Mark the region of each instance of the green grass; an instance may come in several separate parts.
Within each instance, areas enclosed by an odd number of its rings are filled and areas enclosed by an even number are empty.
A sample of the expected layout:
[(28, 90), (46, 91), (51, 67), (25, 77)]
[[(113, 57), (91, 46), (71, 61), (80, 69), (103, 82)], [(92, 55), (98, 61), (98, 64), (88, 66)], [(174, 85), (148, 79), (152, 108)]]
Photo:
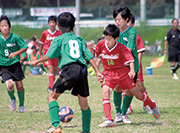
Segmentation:
[[(153, 68), (153, 76), (147, 76), (145, 71), (145, 67), (149, 65), (151, 60), (156, 57), (148, 56), (144, 56), (143, 61), (144, 75), (145, 85), (148, 91), (149, 97), (155, 100), (159, 107), (161, 114), (160, 120), (155, 120), (153, 116), (146, 113), (142, 108), (142, 102), (137, 100), (134, 98), (132, 102), (132, 107), (134, 111), (134, 115), (130, 115), (129, 118), (132, 120), (133, 124), (129, 125), (122, 124), (118, 124), (113, 128), (99, 128), (98, 125), (104, 120), (100, 117), (103, 115), (103, 111), (101, 93), (101, 88), (95, 76), (89, 78), (90, 95), (88, 98), (89, 105), (91, 108), (92, 112), (91, 129), (91, 133), (138, 133), (143, 132), (150, 133), (175, 133), (180, 131), (180, 101), (179, 103), (180, 95), (180, 90), (179, 88), (180, 80), (173, 80), (170, 71), (170, 63), (166, 60), (163, 66), (159, 68)], [(29, 73), (27, 68), (26, 72), (26, 77), (23, 81), (25, 90), (25, 99), (26, 97), (25, 105), (27, 112), (25, 113), (18, 113), (18, 106), (16, 111), (11, 111), (9, 107), (9, 98), (7, 93), (5, 84), (0, 84), (0, 132), (7, 133), (41, 133), (49, 127), (51, 123), (49, 116), (47, 100), (47, 93), (46, 89), (48, 84), (48, 76), (35, 75), (29, 76), (27, 74)], [(71, 107), (74, 112), (74, 116), (73, 120), (69, 124), (61, 123), (62, 128), (64, 133), (77, 133), (81, 131), (81, 112), (78, 104), (77, 97), (71, 96), (70, 92), (68, 91), (58, 98), (59, 107), (66, 105)], [(112, 101), (112, 109), (111, 113), (113, 118), (115, 117), (115, 109)], [(17, 107), (19, 102), (18, 100), (17, 93), (15, 93), (17, 100)], [(111, 97), (111, 101), (114, 99)]]

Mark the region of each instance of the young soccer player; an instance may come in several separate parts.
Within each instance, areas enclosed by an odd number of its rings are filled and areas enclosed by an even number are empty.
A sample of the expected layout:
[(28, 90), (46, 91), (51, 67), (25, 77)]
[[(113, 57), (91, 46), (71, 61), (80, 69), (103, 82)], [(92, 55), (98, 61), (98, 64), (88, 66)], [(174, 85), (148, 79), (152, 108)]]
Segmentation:
[[(126, 90), (128, 89), (131, 94), (135, 95), (136, 98), (142, 101), (146, 104), (150, 106), (155, 106), (155, 111), (159, 116), (159, 111), (157, 107), (150, 99), (145, 93), (141, 93), (137, 88), (135, 84), (133, 79), (135, 75), (134, 68), (134, 61), (133, 57), (131, 53), (127, 48), (127, 47), (122, 44), (117, 42), (119, 35), (120, 32), (118, 27), (117, 26), (113, 24), (109, 24), (102, 33), (105, 35), (105, 40), (100, 41), (97, 45), (95, 50), (95, 54), (97, 58), (101, 53), (101, 57), (103, 65), (104, 70), (102, 73), (105, 79), (102, 85), (102, 94), (103, 108), (105, 115), (105, 122), (102, 123), (98, 126), (103, 127), (113, 127), (115, 124), (112, 118), (110, 113), (111, 109), (110, 100), (110, 96), (112, 92), (113, 89), (118, 85), (121, 89)], [(127, 119), (127, 115), (123, 115), (123, 121)], [(130, 69), (125, 66), (130, 66), (131, 69)], [(121, 110), (125, 111), (125, 107)]]
[[(116, 23), (120, 30), (120, 33), (118, 41), (126, 46), (132, 54), (134, 59), (135, 71), (136, 74), (134, 78), (134, 82), (136, 83), (138, 71), (139, 69), (139, 63), (137, 54), (136, 37), (136, 33), (135, 29), (129, 26), (128, 25), (129, 20), (130, 16), (130, 10), (125, 6), (121, 5), (121, 6), (116, 7), (113, 12), (113, 18), (115, 19), (115, 23)], [(133, 97), (132, 93), (128, 90), (126, 90), (124, 99), (123, 100), (123, 107), (122, 105), (123, 112), (121, 109), (122, 92), (119, 86), (116, 86), (114, 93), (114, 102), (116, 110), (116, 115), (115, 119), (116, 123), (124, 121), (122, 122), (127, 123), (132, 123), (126, 114), (128, 108), (131, 102)], [(151, 104), (146, 104), (148, 103), (144, 102), (144, 106), (149, 105), (149, 107), (153, 110), (153, 114), (156, 119), (157, 119), (160, 117), (160, 113), (158, 108), (155, 103), (151, 100), (149, 99)], [(123, 116), (126, 116), (125, 119), (123, 119)], [(146, 94), (144, 93), (142, 92), (142, 94)]]
[[(141, 93), (142, 92), (143, 92), (147, 94), (147, 91), (145, 86), (144, 85), (143, 73), (142, 62), (141, 63), (142, 59), (142, 56), (145, 51), (144, 43), (139, 34), (137, 32), (136, 36), (137, 35), (136, 41), (137, 49), (137, 54), (138, 56), (140, 69), (139, 69), (137, 77), (137, 86)], [(130, 16), (130, 20), (128, 24), (130, 27), (134, 27), (135, 23), (135, 18), (133, 14), (131, 12)], [(143, 109), (147, 111), (148, 114), (152, 114), (152, 112), (151, 108), (147, 105), (145, 105), (147, 106), (143, 105)], [(129, 108), (127, 112), (127, 114), (133, 114), (133, 111), (130, 105)]]
[(103, 81), (103, 75), (101, 75), (97, 67), (93, 58), (93, 56), (87, 47), (84, 41), (81, 37), (78, 37), (72, 33), (73, 29), (75, 25), (75, 18), (72, 14), (68, 12), (64, 12), (58, 16), (58, 26), (60, 30), (63, 34), (60, 36), (54, 39), (48, 51), (45, 56), (31, 63), (33, 64), (30, 65), (34, 65), (40, 62), (46, 61), (52, 58), (58, 58), (59, 60), (59, 68), (62, 69), (60, 75), (49, 94), (48, 95), (49, 110), (52, 126), (44, 133), (61, 133), (61, 129), (59, 125), (60, 121), (59, 120), (58, 111), (59, 107), (57, 102), (57, 98), (66, 90), (71, 90), (72, 88), (72, 95), (74, 95), (78, 97), (79, 103), (82, 113), (82, 127), (83, 133), (89, 133), (90, 129), (91, 115), (91, 111), (89, 105), (88, 106), (87, 96), (89, 96), (89, 90), (87, 78), (87, 65), (85, 61), (85, 60), (90, 62), (94, 69), (95, 69), (98, 80), (101, 82)]
[(17, 109), (16, 108), (16, 99), (14, 93), (14, 82), (15, 82), (18, 95), (19, 99), (19, 112), (26, 112), (25, 108), (24, 107), (24, 89), (22, 81), (25, 78), (21, 68), (20, 62), (20, 54), (24, 53), (27, 49), (27, 43), (21, 38), (17, 35), (9, 32), (11, 27), (11, 23), (7, 16), (5, 16), (1, 15), (0, 20), (0, 33), (1, 31), (0, 40), (0, 70), (1, 82), (6, 84), (8, 93), (10, 98), (10, 108), (13, 110)]
[[(50, 46), (52, 41), (58, 36), (62, 34), (59, 30), (56, 30), (57, 21), (57, 17), (55, 16), (51, 16), (49, 17), (48, 18), (48, 23), (49, 29), (46, 30), (42, 32), (42, 34), (40, 40), (39, 39), (40, 47), (39, 51), (40, 53), (40, 58), (42, 54), (42, 50), (44, 56), (47, 52)], [(55, 79), (56, 75), (57, 68), (58, 64), (58, 59), (56, 58), (43, 63), (43, 66), (48, 68), (48, 75), (49, 81), (49, 85), (47, 89), (49, 91), (51, 90), (54, 84)]]

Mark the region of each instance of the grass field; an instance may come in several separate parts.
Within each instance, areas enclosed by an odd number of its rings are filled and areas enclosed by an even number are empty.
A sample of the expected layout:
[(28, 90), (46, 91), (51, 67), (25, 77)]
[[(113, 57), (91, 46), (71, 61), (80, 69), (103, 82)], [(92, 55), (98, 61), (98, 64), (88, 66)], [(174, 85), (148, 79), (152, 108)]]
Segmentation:
[[(146, 113), (142, 108), (142, 103), (134, 98), (132, 103), (132, 107), (134, 111), (134, 114), (129, 116), (133, 123), (134, 124), (128, 125), (122, 124), (118, 124), (113, 128), (99, 128), (97, 125), (104, 121), (101, 116), (103, 113), (101, 93), (101, 88), (95, 76), (89, 77), (90, 95), (88, 99), (92, 112), (91, 133), (133, 133), (174, 133), (180, 132), (180, 86), (180, 80), (173, 80), (170, 71), (170, 63), (167, 62), (167, 59), (162, 67), (153, 69), (153, 76), (147, 76), (145, 72), (145, 67), (149, 65), (151, 60), (156, 57), (148, 56), (144, 56), (143, 59), (145, 85), (148, 91), (149, 97), (155, 100), (158, 104), (161, 114), (160, 120), (155, 120), (153, 116)], [(46, 90), (48, 83), (48, 76), (34, 75), (28, 77), (28, 68), (26, 71), (26, 77), (23, 81), (25, 90), (26, 97), (25, 105), (27, 112), (25, 113), (18, 113), (18, 107), (16, 111), (11, 111), (9, 107), (9, 98), (7, 93), (5, 84), (0, 84), (0, 133), (41, 133), (45, 130), (50, 126), (50, 121), (47, 102), (46, 98), (48, 94)], [(74, 117), (71, 122), (66, 124), (62, 123), (61, 124), (64, 133), (77, 133), (81, 131), (81, 112), (78, 103), (77, 98), (71, 95), (69, 91), (68, 91), (58, 98), (59, 107), (65, 105), (69, 106), (73, 109), (74, 113)], [(114, 118), (115, 114), (115, 110), (113, 102), (111, 103), (112, 109), (112, 117)], [(19, 102), (18, 103), (17, 93), (15, 93), (17, 101), (17, 107)], [(111, 101), (114, 99), (111, 97)]]

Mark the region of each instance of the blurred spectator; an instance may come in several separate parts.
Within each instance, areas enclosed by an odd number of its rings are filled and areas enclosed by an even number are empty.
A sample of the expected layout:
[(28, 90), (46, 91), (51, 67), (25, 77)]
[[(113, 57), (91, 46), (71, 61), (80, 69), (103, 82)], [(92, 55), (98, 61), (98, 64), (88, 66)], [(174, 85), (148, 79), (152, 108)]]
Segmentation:
[(35, 36), (34, 35), (31, 39), (31, 41), (27, 44), (28, 46), (27, 52), (29, 56), (32, 52), (32, 48), (31, 50), (32, 46), (35, 46), (37, 50), (38, 48), (39, 50), (39, 47), (36, 42), (37, 37)]

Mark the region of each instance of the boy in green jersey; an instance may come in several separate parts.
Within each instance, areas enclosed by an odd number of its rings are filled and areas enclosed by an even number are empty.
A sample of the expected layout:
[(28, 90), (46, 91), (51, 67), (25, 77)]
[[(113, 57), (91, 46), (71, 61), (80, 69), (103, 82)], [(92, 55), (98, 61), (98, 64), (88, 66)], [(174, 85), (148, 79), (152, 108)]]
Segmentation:
[(15, 82), (19, 99), (19, 112), (24, 112), (26, 111), (24, 107), (24, 89), (22, 81), (25, 78), (19, 61), (20, 61), (20, 54), (24, 53), (27, 49), (27, 45), (25, 41), (21, 38), (18, 36), (14, 34), (9, 32), (11, 27), (11, 25), (10, 21), (7, 16), (3, 16), (3, 14), (0, 18), (0, 33), (1, 31), (0, 40), (0, 74), (2, 83), (5, 83), (7, 87), (7, 91), (10, 97), (10, 108), (13, 110), (17, 109), (16, 108), (16, 101), (14, 93), (14, 82)]
[(88, 105), (87, 96), (89, 96), (89, 90), (87, 78), (87, 65), (85, 61), (89, 61), (95, 70), (97, 77), (100, 82), (103, 82), (103, 77), (100, 73), (97, 67), (93, 58), (93, 56), (87, 47), (84, 41), (81, 37), (78, 37), (72, 33), (73, 29), (75, 25), (75, 18), (72, 14), (68, 12), (64, 12), (58, 16), (58, 27), (59, 29), (62, 33), (62, 35), (55, 38), (52, 43), (48, 51), (45, 56), (35, 61), (31, 62), (31, 65), (35, 65), (41, 62), (43, 62), (48, 60), (52, 58), (58, 58), (59, 62), (59, 68), (62, 69), (62, 70), (59, 77), (48, 95), (49, 110), (52, 126), (44, 132), (47, 133), (57, 133), (55, 132), (62, 133), (61, 129), (59, 125), (60, 121), (59, 119), (58, 112), (59, 107), (57, 101), (57, 99), (64, 91), (73, 89), (72, 90), (71, 94), (77, 96), (79, 101), (79, 103), (82, 113), (82, 127), (83, 133), (89, 133), (90, 131), (91, 113), (90, 107)]
[[(131, 13), (129, 9), (125, 6), (121, 5), (121, 6), (116, 7), (113, 12), (113, 17), (115, 20), (116, 25), (119, 27), (120, 31), (119, 39), (117, 41), (125, 45), (129, 50), (133, 56), (134, 60), (135, 71), (136, 75), (134, 78), (134, 82), (136, 83), (139, 67), (139, 62), (137, 54), (136, 35), (137, 34), (135, 29), (127, 25), (130, 19), (130, 15)], [(120, 86), (116, 86), (114, 90), (114, 102), (116, 110), (116, 115), (115, 119), (116, 123), (124, 121), (122, 122), (127, 123), (132, 123), (126, 114), (128, 108), (131, 103), (133, 97), (132, 93), (128, 90), (125, 91), (125, 96), (123, 100), (123, 104), (122, 109), (121, 111), (122, 90), (118, 87)], [(153, 116), (154, 114), (155, 119), (157, 119), (160, 117), (160, 113), (155, 102), (153, 103), (155, 104), (151, 104), (150, 107), (153, 111)], [(125, 116), (127, 117), (124, 117)]]

